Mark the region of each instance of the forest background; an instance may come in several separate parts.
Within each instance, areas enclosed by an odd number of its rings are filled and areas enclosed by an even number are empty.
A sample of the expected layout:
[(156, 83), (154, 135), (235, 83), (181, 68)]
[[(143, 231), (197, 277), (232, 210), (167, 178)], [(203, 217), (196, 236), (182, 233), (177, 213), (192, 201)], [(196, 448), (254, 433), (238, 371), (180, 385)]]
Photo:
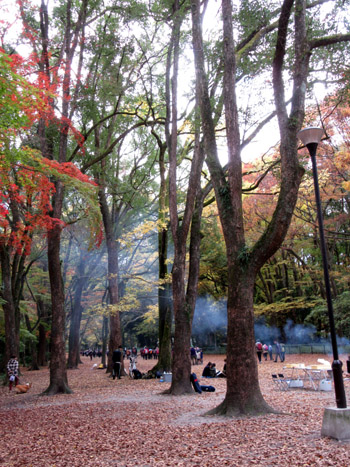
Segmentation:
[[(0, 338), (2, 369), (11, 354), (18, 354), (33, 370), (51, 361), (50, 391), (69, 389), (61, 363), (68, 350), (68, 368), (78, 367), (80, 348), (114, 348), (118, 345), (161, 347), (162, 368), (171, 369), (170, 350), (174, 340), (173, 299), (178, 256), (184, 255), (184, 276), (188, 289), (195, 288), (192, 340), (193, 345), (216, 346), (227, 339), (227, 292), (230, 283), (224, 237), (209, 158), (203, 162), (202, 155), (208, 153), (203, 118), (199, 116), (198, 66), (193, 63), (195, 8), (201, 2), (143, 1), (117, 2), (61, 0), (52, 5), (18, 0), (1, 22), (1, 64), (0, 73), (1, 121), (0, 202), (1, 291)], [(345, 14), (350, 2), (279, 2), (241, 1), (233, 4), (232, 15), (236, 57), (235, 85), (240, 133), (239, 150), (244, 152), (241, 193), (245, 239), (237, 254), (242, 264), (272, 223), (283, 181), (278, 130), (275, 123), (279, 116), (271, 70), (276, 68), (276, 44), (280, 35), (284, 9), (303, 8), (308, 39), (313, 45), (308, 68), (306, 125), (323, 125), (326, 138), (319, 148), (318, 165), (330, 265), (337, 332), (345, 344), (350, 337), (349, 253), (349, 109), (348, 26)], [(328, 325), (311, 169), (306, 151), (300, 150), (299, 161), (305, 171), (289, 229), (279, 248), (260, 267), (254, 282), (255, 337), (271, 343), (276, 337), (290, 343), (327, 341)], [(220, 162), (224, 171), (228, 168), (226, 102), (224, 78), (229, 54), (223, 50), (220, 3), (203, 1), (200, 5), (203, 24), (205, 70)], [(299, 70), (291, 17), (287, 21), (283, 68), (286, 109), (293, 100), (293, 82)], [(199, 260), (197, 273), (191, 264), (195, 234), (201, 240), (195, 246)], [(318, 102), (315, 91), (322, 84), (322, 100)], [(102, 361), (110, 369), (112, 362)]]

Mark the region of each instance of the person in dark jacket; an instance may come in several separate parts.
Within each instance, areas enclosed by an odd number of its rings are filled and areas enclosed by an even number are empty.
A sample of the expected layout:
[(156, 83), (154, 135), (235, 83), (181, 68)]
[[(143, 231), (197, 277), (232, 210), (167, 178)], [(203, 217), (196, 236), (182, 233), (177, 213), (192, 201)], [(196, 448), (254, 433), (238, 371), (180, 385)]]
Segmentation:
[(202, 377), (212, 377), (212, 370), (211, 372), (212, 367), (212, 363), (211, 362), (207, 362), (209, 363), (204, 367), (202, 374)]
[(215, 363), (209, 362), (208, 363), (204, 369), (202, 375), (202, 377), (213, 377), (213, 378), (217, 376), (217, 372)]
[(116, 376), (117, 376), (119, 380), (121, 377), (121, 370), (123, 358), (123, 350), (121, 345), (117, 348), (119, 349), (114, 350), (112, 355), (113, 367), (112, 376), (114, 380)]

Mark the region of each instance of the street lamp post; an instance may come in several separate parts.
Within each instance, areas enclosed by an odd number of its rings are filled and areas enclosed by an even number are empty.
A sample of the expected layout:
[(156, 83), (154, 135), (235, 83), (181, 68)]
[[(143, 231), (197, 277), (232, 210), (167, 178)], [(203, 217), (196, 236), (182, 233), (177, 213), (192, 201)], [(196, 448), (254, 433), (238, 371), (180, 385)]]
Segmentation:
[(323, 263), (324, 276), (327, 304), (331, 337), (333, 356), (333, 361), (332, 365), (335, 393), (337, 408), (347, 408), (342, 371), (342, 363), (339, 359), (334, 319), (333, 308), (330, 285), (328, 263), (325, 236), (324, 233), (323, 220), (318, 179), (316, 159), (316, 153), (318, 145), (324, 133), (322, 129), (313, 127), (309, 127), (302, 130), (298, 133), (298, 137), (307, 148), (311, 157), (317, 210), (321, 248)]

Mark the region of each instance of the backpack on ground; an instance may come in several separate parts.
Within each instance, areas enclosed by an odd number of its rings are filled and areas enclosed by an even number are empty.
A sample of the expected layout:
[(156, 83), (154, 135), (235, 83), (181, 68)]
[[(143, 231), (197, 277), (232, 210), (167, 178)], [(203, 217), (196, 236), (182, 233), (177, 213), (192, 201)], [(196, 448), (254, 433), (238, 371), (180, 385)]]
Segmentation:
[(132, 370), (134, 380), (135, 379), (142, 379), (142, 374), (138, 369), (134, 369), (135, 370)]
[(215, 392), (215, 387), (208, 385), (210, 386), (205, 385), (201, 385), (201, 387), (202, 391), (207, 392)]
[(202, 389), (198, 381), (197, 377), (195, 373), (192, 373), (190, 377), (191, 382), (195, 391), (196, 392), (200, 394), (202, 393)]

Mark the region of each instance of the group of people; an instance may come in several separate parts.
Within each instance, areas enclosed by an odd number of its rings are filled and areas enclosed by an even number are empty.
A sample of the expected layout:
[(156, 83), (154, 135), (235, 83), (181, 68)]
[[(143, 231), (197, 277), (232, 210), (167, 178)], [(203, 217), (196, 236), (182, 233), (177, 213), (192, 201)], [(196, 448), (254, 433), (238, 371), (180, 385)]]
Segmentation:
[[(145, 346), (139, 352), (142, 358), (146, 360), (153, 359), (159, 359), (159, 347), (157, 346), (153, 348)], [(138, 353), (137, 347), (135, 346), (131, 348), (124, 347), (122, 350), (123, 359), (128, 359), (131, 357), (137, 357)], [(81, 355), (90, 357), (91, 360), (96, 357), (102, 357), (102, 352), (99, 348), (98, 350), (92, 349), (82, 350)], [(109, 353), (107, 350), (107, 355)]]
[(90, 357), (90, 361), (91, 360), (96, 357), (100, 358), (102, 356), (102, 352), (99, 348), (98, 350), (92, 349), (89, 349), (81, 351), (81, 355)]
[(142, 358), (146, 360), (149, 359), (158, 359), (159, 355), (159, 348), (158, 346), (153, 349), (146, 346), (145, 346), (140, 350), (140, 354)]
[[(276, 340), (274, 342), (275, 349), (274, 350), (272, 344), (262, 343), (259, 339), (255, 344), (257, 356), (259, 363), (262, 363), (262, 356), (265, 361), (267, 361), (269, 356), (270, 361), (278, 362), (278, 357), (282, 363), (285, 359), (285, 346)], [(275, 357), (273, 357), (273, 349), (275, 352)]]
[(192, 366), (193, 365), (203, 364), (203, 350), (198, 347), (193, 347), (193, 345), (190, 349), (190, 354)]
[(127, 354), (121, 345), (113, 351), (112, 358), (113, 365), (112, 372), (112, 376), (114, 380), (116, 378), (121, 379), (123, 365), (123, 361), (126, 356), (129, 360), (129, 376), (134, 379), (139, 379), (142, 377), (142, 373), (138, 370), (136, 366), (137, 360), (137, 350), (135, 346), (132, 351)]
[(202, 377), (211, 377), (213, 378), (218, 377), (222, 377), (220, 378), (226, 377), (226, 358), (225, 361), (224, 366), (222, 371), (217, 370), (216, 368), (216, 364), (213, 362), (208, 362), (208, 364), (204, 367), (202, 375)]
[(137, 347), (133, 346), (135, 347), (129, 348), (124, 347), (123, 356), (124, 360), (126, 358), (128, 359), (132, 357), (136, 358), (138, 354)]

